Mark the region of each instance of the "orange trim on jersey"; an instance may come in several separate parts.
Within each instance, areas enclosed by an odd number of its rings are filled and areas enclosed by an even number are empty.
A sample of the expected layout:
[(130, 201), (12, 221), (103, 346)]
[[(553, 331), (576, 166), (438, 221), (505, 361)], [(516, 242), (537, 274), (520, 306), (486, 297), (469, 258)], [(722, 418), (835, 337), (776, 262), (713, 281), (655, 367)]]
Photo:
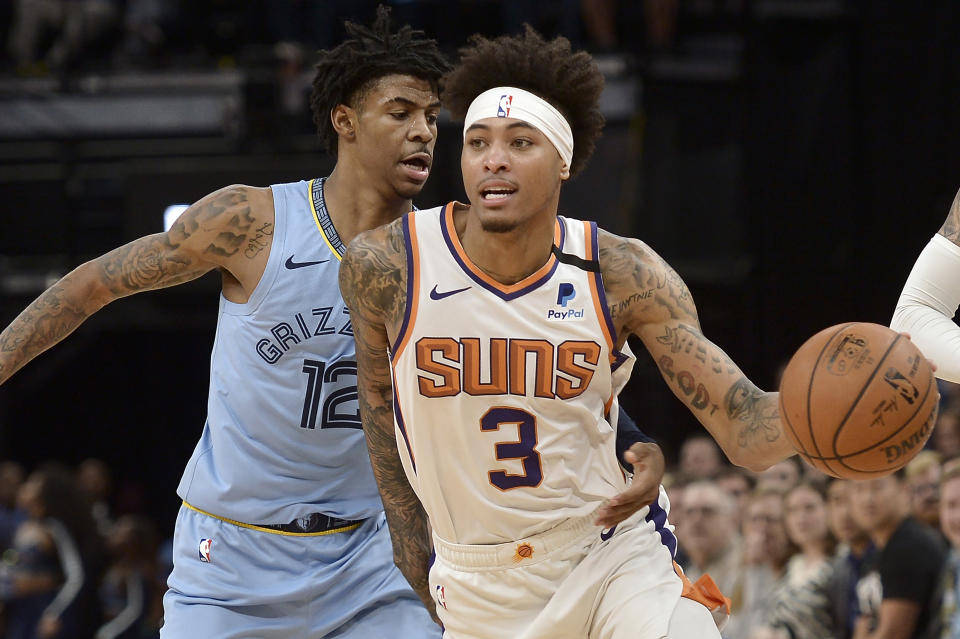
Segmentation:
[(403, 331), (398, 337), (393, 355), (393, 361), (397, 361), (406, 346), (413, 331), (417, 315), (420, 286), (420, 279), (419, 252), (416, 228), (416, 216), (408, 213), (407, 217), (411, 255), (408, 262), (411, 266), (407, 274), (407, 278), (412, 278), (412, 285), (408, 285), (406, 302), (409, 310)]
[[(461, 243), (454, 224), (453, 213), (454, 207), (452, 202), (446, 208), (444, 212), (444, 220), (452, 247), (456, 252), (464, 266), (468, 268), (472, 275), (494, 288), (506, 294), (513, 293), (533, 284), (546, 275), (556, 265), (556, 257), (551, 253), (546, 263), (535, 272), (518, 282), (508, 285), (501, 283), (489, 276), (473, 263), (467, 255)], [(558, 218), (555, 224), (554, 245), (559, 245), (561, 239), (560, 222)]]
[[(591, 294), (597, 318), (608, 347), (609, 355), (611, 364), (616, 361), (615, 352), (615, 344), (612, 336), (609, 331), (605, 318), (604, 309), (601, 303), (600, 295), (597, 289), (596, 278), (592, 277), (588, 277)], [(585, 246), (586, 259), (593, 259), (594, 251), (592, 244), (592, 236), (591, 227), (589, 222), (584, 221)]]
[[(394, 382), (394, 399), (392, 409), (395, 427), (399, 427), (411, 461), (414, 472), (416, 473), (416, 462), (412, 444), (412, 436), (406, 425), (406, 421), (403, 417), (403, 411), (398, 398), (398, 391), (397, 384)], [(396, 367), (391, 363), (391, 368), (393, 372), (393, 380), (397, 379)]]
[(674, 560), (674, 569), (682, 583), (681, 597), (695, 601), (706, 607), (716, 619), (717, 615), (728, 616), (731, 611), (731, 600), (723, 594), (710, 575), (706, 573), (692, 584), (678, 563)]

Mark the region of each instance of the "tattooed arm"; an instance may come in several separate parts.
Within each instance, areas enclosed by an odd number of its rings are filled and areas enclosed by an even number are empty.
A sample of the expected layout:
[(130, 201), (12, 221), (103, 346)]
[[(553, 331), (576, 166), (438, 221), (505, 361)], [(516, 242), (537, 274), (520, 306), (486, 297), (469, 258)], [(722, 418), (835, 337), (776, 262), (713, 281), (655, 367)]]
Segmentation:
[(394, 428), (393, 395), (388, 348), (402, 321), (406, 294), (405, 252), (400, 225), (399, 221), (362, 234), (350, 243), (341, 263), (339, 278), (341, 293), (349, 308), (356, 346), (360, 412), (374, 474), (380, 491), (392, 538), (394, 561), (435, 620), (439, 622), (428, 583), (429, 561), (432, 545), (428, 518), (405, 473), (398, 451)]
[(891, 323), (891, 328), (910, 334), (911, 338), (925, 356), (936, 364), (936, 377), (960, 384), (960, 328), (952, 320), (960, 306), (960, 193), (958, 193), (944, 222), (938, 233), (932, 237), (917, 259), (902, 290)]
[(224, 294), (242, 295), (241, 288), (251, 292), (265, 265), (274, 219), (271, 190), (234, 186), (214, 192), (196, 203), (181, 215), (168, 232), (145, 236), (81, 265), (54, 284), (29, 305), (0, 335), (0, 385), (17, 370), (71, 333), (91, 315), (112, 301), (138, 292), (177, 285), (197, 278), (218, 266), (224, 271)]
[(634, 333), (643, 341), (671, 390), (691, 411), (715, 439), (733, 463), (756, 470), (761, 470), (795, 453), (782, 429), (778, 408), (778, 395), (759, 390), (728, 357), (725, 353), (702, 334), (695, 305), (688, 289), (676, 272), (650, 248), (638, 240), (620, 238), (601, 231), (599, 238), (601, 272), (612, 318), (621, 340)]

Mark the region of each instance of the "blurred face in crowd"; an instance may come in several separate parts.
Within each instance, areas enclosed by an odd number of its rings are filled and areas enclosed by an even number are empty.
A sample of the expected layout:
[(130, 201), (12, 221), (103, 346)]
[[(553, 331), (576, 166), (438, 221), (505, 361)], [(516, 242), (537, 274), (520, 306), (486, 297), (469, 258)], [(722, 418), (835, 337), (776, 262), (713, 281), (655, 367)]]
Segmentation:
[(715, 484), (729, 495), (733, 501), (734, 507), (734, 517), (736, 521), (739, 521), (744, 510), (751, 490), (751, 486), (749, 480), (742, 474), (731, 473), (718, 477), (714, 481)]
[(723, 462), (719, 448), (711, 438), (703, 437), (694, 437), (685, 441), (681, 448), (679, 461), (681, 472), (690, 477), (701, 479), (710, 476), (719, 470)]
[(866, 534), (864, 530), (852, 516), (851, 495), (853, 484), (852, 480), (833, 480), (827, 487), (827, 507), (829, 527), (835, 538), (840, 542), (848, 543), (863, 539)]
[(23, 480), (23, 470), (18, 464), (11, 462), (2, 462), (0, 465), (0, 507), (11, 508), (15, 506), (17, 493)]
[(42, 477), (34, 473), (20, 486), (17, 496), (17, 503), (18, 507), (24, 510), (32, 519), (40, 519), (44, 517), (46, 513), (46, 509), (43, 499), (43, 481)]
[(852, 513), (856, 522), (871, 534), (881, 529), (892, 527), (904, 516), (906, 509), (904, 490), (900, 479), (894, 475), (889, 476), (853, 482), (851, 494)]
[(783, 498), (780, 494), (766, 494), (752, 497), (747, 506), (743, 527), (744, 541), (746, 548), (745, 554), (749, 563), (765, 563), (778, 569), (784, 565), (788, 557), (790, 546), (784, 525)]
[(780, 490), (786, 491), (794, 487), (800, 481), (800, 471), (798, 465), (793, 461), (788, 459), (780, 462), (759, 473), (757, 479), (757, 483), (765, 485), (774, 486)]
[(940, 488), (939, 516), (941, 529), (954, 548), (960, 549), (960, 476), (955, 476), (945, 481)]
[(935, 527), (939, 524), (939, 486), (942, 467), (938, 464), (934, 464), (924, 471), (909, 478), (907, 484), (910, 500), (910, 515), (928, 525)]
[(953, 458), (960, 456), (960, 411), (955, 407), (960, 407), (960, 403), (953, 402), (953, 408), (948, 408), (940, 414), (932, 435), (935, 449), (942, 454), (945, 459)]
[(785, 498), (785, 523), (788, 536), (792, 542), (805, 551), (823, 549), (829, 534), (828, 530), (826, 504), (821, 494), (811, 487), (806, 485), (800, 485), (789, 492)]
[(684, 492), (682, 529), (678, 529), (684, 548), (693, 560), (702, 567), (715, 558), (730, 544), (736, 532), (736, 523), (733, 516), (734, 504), (731, 498), (721, 489), (713, 484), (705, 482), (696, 482), (687, 486)]

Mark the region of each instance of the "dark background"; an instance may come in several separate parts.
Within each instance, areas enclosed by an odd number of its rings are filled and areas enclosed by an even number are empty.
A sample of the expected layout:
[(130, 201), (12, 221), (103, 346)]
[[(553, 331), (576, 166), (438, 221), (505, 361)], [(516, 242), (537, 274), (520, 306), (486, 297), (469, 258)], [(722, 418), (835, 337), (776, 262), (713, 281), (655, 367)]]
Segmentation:
[[(615, 3), (617, 42), (599, 43), (582, 22), (570, 32), (556, 3), (516, 2), (512, 7), (548, 34), (563, 31), (595, 53), (608, 79), (606, 133), (586, 171), (564, 188), (561, 213), (598, 220), (608, 230), (641, 238), (665, 257), (691, 286), (706, 335), (722, 346), (760, 387), (775, 389), (777, 370), (807, 337), (830, 325), (853, 320), (887, 323), (914, 258), (942, 222), (960, 182), (960, 92), (960, 3), (949, 1), (664, 1), (676, 13), (665, 29), (650, 18), (653, 1)], [(327, 16), (304, 42), (302, 61), (279, 55), (275, 43), (289, 35), (267, 25), (274, 12), (261, 3), (199, 2), (177, 4), (177, 16), (164, 18), (165, 40), (136, 57), (111, 40), (95, 43), (84, 56), (61, 68), (26, 66), (7, 58), (0, 81), (0, 325), (5, 325), (48, 285), (73, 266), (160, 227), (165, 206), (190, 201), (229, 183), (264, 185), (325, 175), (333, 165), (317, 145), (306, 106), (312, 49), (338, 40), (342, 17), (367, 19), (372, 3), (326, 2)], [(118, 301), (89, 319), (74, 335), (21, 370), (0, 389), (0, 459), (17, 459), (29, 468), (51, 457), (73, 464), (89, 456), (106, 460), (116, 476), (118, 510), (148, 511), (168, 530), (179, 502), (174, 490), (204, 422), (209, 359), (217, 312), (218, 278), (211, 274), (191, 284)], [(395, 2), (395, 16), (426, 28), (451, 53), (476, 29), (490, 35), (513, 30), (518, 17), (494, 1)], [(622, 397), (624, 405), (672, 456), (684, 437), (701, 429), (669, 391), (638, 344), (638, 366)], [(463, 195), (458, 175), (459, 129), (443, 121), (433, 177), (416, 204), (425, 208)], [(4, 5), (2, 30), (9, 34), (14, 14)], [(309, 2), (277, 3), (302, 11)]]

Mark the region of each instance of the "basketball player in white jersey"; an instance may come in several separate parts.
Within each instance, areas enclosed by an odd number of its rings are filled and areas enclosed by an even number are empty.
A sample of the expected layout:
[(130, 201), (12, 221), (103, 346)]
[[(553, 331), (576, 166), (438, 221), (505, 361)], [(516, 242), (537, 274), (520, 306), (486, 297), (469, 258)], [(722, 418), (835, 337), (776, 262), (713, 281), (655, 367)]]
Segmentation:
[(335, 283), (344, 246), (359, 232), (391, 221), (408, 211), (430, 173), (439, 105), (437, 82), (448, 65), (434, 42), (408, 27), (390, 33), (388, 14), (381, 13), (372, 29), (348, 25), (349, 40), (320, 56), (311, 103), (320, 136), (339, 160), (329, 178), (260, 188), (236, 185), (212, 193), (191, 206), (167, 232), (143, 237), (76, 268), (30, 304), (0, 335), (0, 382), (64, 337), (105, 304), (131, 294), (187, 282), (215, 269), (222, 275), (222, 295), (211, 366), (207, 421), (177, 491), (183, 501), (174, 532), (174, 568), (164, 600), (164, 639), (203, 637), (314, 638), (439, 637), (439, 627), (393, 563), (391, 542), (369, 462), (356, 404), (356, 368), (350, 320)]
[(960, 327), (952, 320), (960, 306), (960, 193), (958, 193), (943, 224), (918, 257), (904, 286), (891, 323), (891, 328), (907, 333), (928, 359), (936, 364), (935, 374), (939, 378), (960, 384)]
[[(760, 391), (701, 330), (692, 298), (680, 277), (643, 242), (613, 236), (590, 223), (556, 215), (561, 184), (585, 164), (604, 121), (597, 108), (603, 78), (587, 53), (571, 53), (567, 40), (545, 41), (529, 29), (524, 35), (488, 40), (475, 35), (457, 68), (442, 81), (444, 103), (465, 126), (461, 166), (469, 205), (456, 203), (417, 213), (357, 237), (346, 253), (340, 270), (340, 288), (351, 311), (356, 342), (361, 413), (400, 568), (423, 598), (433, 596), (448, 639), (535, 639), (720, 637), (709, 609), (724, 610), (722, 594), (691, 589), (674, 568), (675, 539), (667, 519), (665, 495), (615, 527), (596, 526), (594, 512), (629, 483), (615, 461), (611, 417), (632, 363), (621, 351), (629, 334), (638, 335), (672, 388), (736, 464), (760, 470), (795, 453), (781, 429), (776, 394)], [(437, 557), (428, 569), (431, 546)]]

